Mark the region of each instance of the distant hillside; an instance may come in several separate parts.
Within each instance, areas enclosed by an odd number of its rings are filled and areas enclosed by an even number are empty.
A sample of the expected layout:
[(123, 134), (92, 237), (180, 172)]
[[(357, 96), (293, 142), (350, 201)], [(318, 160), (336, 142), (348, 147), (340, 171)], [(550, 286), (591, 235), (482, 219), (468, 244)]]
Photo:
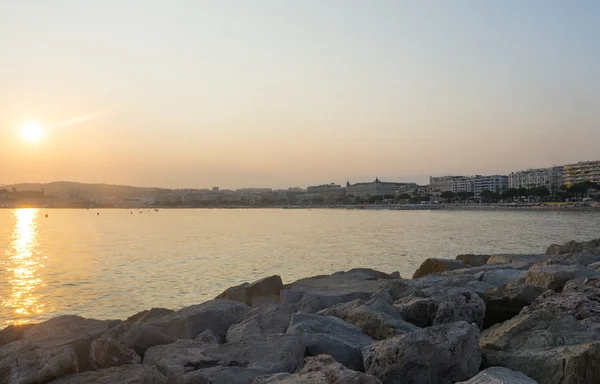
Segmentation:
[(83, 193), (88, 195), (126, 197), (148, 195), (150, 194), (155, 195), (171, 192), (171, 190), (162, 188), (154, 188), (104, 184), (91, 184), (63, 181), (58, 182), (44, 183), (24, 183), (4, 186), (3, 188), (8, 189), (16, 188), (17, 191), (37, 191), (44, 190), (45, 195), (55, 195), (73, 192)]

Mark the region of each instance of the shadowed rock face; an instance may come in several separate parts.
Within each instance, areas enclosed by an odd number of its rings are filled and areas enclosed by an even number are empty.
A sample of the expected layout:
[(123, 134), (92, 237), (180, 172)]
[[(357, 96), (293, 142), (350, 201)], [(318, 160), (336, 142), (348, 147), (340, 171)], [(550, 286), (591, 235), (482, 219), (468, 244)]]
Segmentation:
[(245, 340), (258, 339), (265, 339), (272, 334), (285, 333), (288, 328), (293, 311), (288, 305), (280, 305), (276, 306), (272, 306), (257, 308), (249, 312), (236, 323), (227, 330), (226, 342), (237, 342)]
[(475, 325), (460, 321), (456, 323), (434, 326), (378, 342), (362, 349), (366, 372), (378, 378), (385, 384), (401, 383), (450, 384), (460, 380), (465, 380), (477, 374), (481, 361), (481, 357), (478, 345), (479, 329)]
[(520, 285), (505, 285), (485, 290), (481, 295), (486, 304), (486, 309), (484, 321), (484, 330), (494, 325), (510, 319), (519, 314), (523, 308), (531, 304), (541, 295), (547, 290), (545, 288), (522, 284)]
[(133, 384), (167, 384), (167, 380), (165, 376), (160, 373), (156, 368), (152, 366), (135, 364), (137, 365), (125, 365), (118, 367), (70, 375), (51, 382), (53, 384)]
[(142, 311), (128, 318), (125, 322), (131, 324), (145, 324), (157, 318), (162, 317), (175, 312), (175, 311), (169, 309), (163, 308), (154, 308)]
[(2, 346), (18, 340), (22, 339), (24, 332), (25, 332), (36, 324), (21, 324), (19, 325), (10, 325), (4, 329), (0, 331), (0, 346)]
[(434, 273), (438, 273), (456, 269), (462, 269), (470, 267), (463, 262), (459, 260), (444, 259), (434, 258), (427, 258), (421, 265), (414, 274), (412, 278), (417, 278), (425, 276)]
[(481, 266), (486, 264), (491, 255), (473, 254), (463, 254), (458, 256), (457, 255), (456, 260), (461, 261), (464, 263), (473, 267)]
[(573, 240), (568, 242), (564, 244), (551, 244), (546, 251), (546, 255), (555, 255), (573, 253), (579, 253), (585, 251), (590, 251), (596, 255), (600, 255), (600, 239), (596, 239), (591, 241), (583, 242), (578, 242)]
[(572, 316), (540, 310), (530, 313), (521, 315), (491, 328), (482, 333), (480, 341), (483, 359), (483, 367), (503, 366), (523, 373), (541, 383), (556, 384), (566, 384), (571, 383), (590, 384), (595, 383), (600, 374), (600, 366), (596, 363), (600, 357), (600, 334), (590, 330)]
[(534, 380), (520, 372), (511, 370), (503, 367), (493, 367), (484, 370), (468, 381), (461, 382), (455, 384), (538, 384)]
[(294, 335), (299, 338), (306, 349), (307, 354), (314, 356), (322, 354), (327, 354), (333, 357), (337, 361), (351, 369), (360, 371), (364, 371), (361, 352), (361, 348), (372, 343), (373, 339), (365, 334), (362, 329), (347, 323), (337, 317), (312, 314), (299, 312), (293, 314), (286, 334)]
[(237, 301), (241, 302), (251, 307), (257, 307), (263, 305), (275, 304), (279, 303), (281, 290), (283, 287), (281, 276), (275, 275), (273, 276), (267, 277), (251, 283), (246, 283), (233, 287), (229, 288), (215, 298), (216, 299), (223, 299)]
[(295, 374), (282, 373), (273, 375), (258, 377), (252, 384), (329, 384), (333, 383), (346, 384), (381, 384), (381, 381), (374, 376), (348, 369), (334, 360), (331, 356), (325, 355), (320, 355), (313, 357), (307, 357), (304, 362), (304, 366), (301, 371)]

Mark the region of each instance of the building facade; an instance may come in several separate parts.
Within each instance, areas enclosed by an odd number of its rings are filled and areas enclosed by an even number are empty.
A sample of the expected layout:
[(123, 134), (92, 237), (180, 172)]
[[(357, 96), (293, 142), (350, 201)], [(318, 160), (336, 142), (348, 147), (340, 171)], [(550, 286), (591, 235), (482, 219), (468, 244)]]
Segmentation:
[(316, 186), (311, 186), (307, 187), (307, 194), (315, 195), (319, 196), (323, 198), (323, 202), (328, 203), (332, 203), (337, 201), (345, 196), (346, 190), (342, 186), (333, 183)]
[(585, 162), (579, 162), (575, 164), (571, 164), (565, 165), (563, 170), (564, 174), (564, 183), (568, 186), (578, 183), (586, 181), (590, 181), (596, 183), (600, 183), (600, 161), (587, 161)]
[(368, 182), (351, 184), (347, 182), (345, 190), (347, 195), (351, 195), (357, 197), (364, 198), (384, 196), (391, 196), (417, 188), (417, 183), (384, 182), (377, 178), (372, 182)]
[(502, 175), (492, 175), (488, 176), (474, 176), (473, 192), (475, 193), (475, 197), (479, 197), (481, 193), (486, 190), (496, 193), (501, 193), (508, 188), (508, 176)]
[(488, 190), (494, 192), (499, 193), (508, 188), (508, 176), (500, 175), (492, 175), (488, 176), (476, 175), (474, 176), (452, 176), (430, 177), (430, 188), (432, 192), (438, 194), (444, 192), (451, 192), (455, 193), (468, 192), (473, 192), (477, 198), (483, 190)]
[(508, 187), (512, 189), (542, 187), (546, 187), (551, 191), (557, 191), (563, 184), (563, 166), (555, 166), (548, 168), (532, 169), (516, 172), (512, 172), (508, 177)]

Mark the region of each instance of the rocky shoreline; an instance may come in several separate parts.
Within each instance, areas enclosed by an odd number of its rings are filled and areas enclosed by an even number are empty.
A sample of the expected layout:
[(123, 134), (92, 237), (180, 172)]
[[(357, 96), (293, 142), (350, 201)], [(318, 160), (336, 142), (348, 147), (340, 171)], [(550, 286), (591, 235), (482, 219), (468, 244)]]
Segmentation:
[(411, 279), (370, 269), (356, 269), (303, 279), (285, 285), (278, 275), (227, 289), (213, 300), (176, 311), (158, 308), (143, 311), (123, 321), (85, 319), (78, 316), (60, 316), (36, 325), (9, 326), (0, 332), (0, 384), (59, 383), (238, 383), (242, 384), (305, 383), (394, 383), (431, 384), (476, 383), (513, 384), (592, 384), (600, 381), (600, 239), (551, 246), (543, 254), (493, 255), (460, 255), (453, 259), (426, 259)]

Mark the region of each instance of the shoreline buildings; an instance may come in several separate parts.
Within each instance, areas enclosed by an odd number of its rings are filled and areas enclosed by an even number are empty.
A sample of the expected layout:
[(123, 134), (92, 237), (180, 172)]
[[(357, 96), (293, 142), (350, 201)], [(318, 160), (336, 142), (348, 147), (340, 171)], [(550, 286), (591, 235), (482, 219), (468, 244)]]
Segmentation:
[(568, 186), (578, 183), (586, 181), (590, 181), (596, 183), (600, 183), (600, 161), (587, 161), (585, 162), (579, 162), (575, 164), (569, 164), (564, 166), (564, 183)]
[(563, 166), (554, 166), (554, 167), (534, 169), (529, 169), (512, 173), (508, 175), (509, 189), (529, 188), (540, 187), (546, 187), (551, 191), (556, 192), (563, 184)]
[(411, 182), (407, 183), (403, 182), (387, 182), (381, 181), (377, 178), (372, 182), (367, 182), (351, 184), (350, 185), (349, 180), (346, 184), (346, 195), (350, 195), (362, 198), (397, 195), (402, 193), (417, 189), (419, 185)]
[(496, 193), (500, 193), (504, 190), (508, 188), (508, 176), (502, 175), (489, 175), (485, 176), (481, 175), (477, 175), (473, 176), (444, 176), (438, 177), (430, 176), (430, 189), (432, 193), (453, 192), (453, 193), (470, 192), (474, 193), (475, 197), (479, 197), (481, 193), (485, 190), (491, 191)]

